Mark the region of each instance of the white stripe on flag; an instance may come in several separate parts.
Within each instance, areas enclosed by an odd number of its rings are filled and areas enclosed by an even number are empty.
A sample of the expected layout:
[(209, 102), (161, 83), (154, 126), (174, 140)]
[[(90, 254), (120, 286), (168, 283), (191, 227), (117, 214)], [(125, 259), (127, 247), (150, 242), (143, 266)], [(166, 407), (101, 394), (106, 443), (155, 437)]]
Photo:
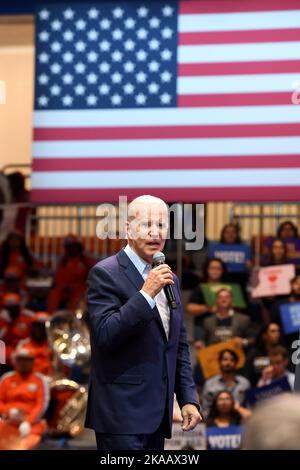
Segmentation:
[(227, 170), (168, 170), (128, 171), (112, 171), (60, 172), (51, 173), (45, 172), (34, 172), (31, 186), (35, 189), (49, 188), (49, 181), (52, 189), (61, 189), (76, 188), (80, 189), (89, 188), (109, 188), (114, 187), (123, 188), (162, 187), (230, 187), (250, 186), (252, 187), (261, 186), (299, 186), (300, 176), (300, 168), (286, 169), (278, 168), (280, 169), (264, 169), (254, 170), (250, 169), (240, 170), (231, 169)]
[(213, 31), (229, 31), (252, 30), (278, 29), (283, 28), (300, 28), (300, 10), (289, 10), (287, 11), (273, 11), (236, 13), (194, 14), (179, 15), (178, 28), (179, 32)]
[(256, 61), (254, 62), (265, 61), (288, 60), (300, 59), (300, 41), (291, 41), (287, 42), (260, 43), (252, 44), (227, 44), (178, 46), (178, 61), (180, 64), (189, 63), (216, 63), (221, 62), (223, 63)]
[(88, 111), (84, 110), (54, 111), (34, 111), (34, 128), (95, 127), (101, 128), (112, 127), (127, 127), (136, 126), (140, 127), (155, 126), (190, 125), (205, 125), (214, 124), (218, 125), (227, 124), (284, 123), (300, 123), (300, 110), (299, 106), (284, 105), (280, 106), (254, 106), (185, 108), (149, 109), (145, 110), (133, 109), (111, 110), (94, 110)]
[[(178, 80), (178, 91), (179, 95), (199, 94), (237, 93), (273, 92), (288, 91), (293, 91), (293, 83), (300, 79), (300, 74), (284, 73), (282, 74), (277, 74), (245, 75), (241, 76), (235, 75), (231, 76), (203, 77), (180, 77)], [(300, 42), (299, 44), (299, 55), (300, 53)]]
[(184, 155), (189, 156), (208, 156), (261, 155), (300, 154), (300, 137), (260, 137), (258, 138), (243, 138), (185, 139), (137, 140), (101, 141), (103, 140), (85, 141), (51, 141), (35, 142), (33, 145), (33, 157), (44, 158), (52, 158), (99, 157), (131, 157), (180, 156)]

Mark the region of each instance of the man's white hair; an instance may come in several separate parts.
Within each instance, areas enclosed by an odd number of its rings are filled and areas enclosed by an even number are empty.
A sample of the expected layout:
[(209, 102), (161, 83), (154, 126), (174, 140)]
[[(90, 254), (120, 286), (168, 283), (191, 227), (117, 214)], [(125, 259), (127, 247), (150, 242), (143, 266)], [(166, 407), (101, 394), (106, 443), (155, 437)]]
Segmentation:
[(299, 394), (285, 393), (264, 401), (256, 407), (253, 414), (246, 423), (245, 427), (245, 431), (242, 444), (242, 449), (247, 450), (300, 450), (300, 398)]
[(136, 217), (140, 210), (146, 206), (156, 206), (157, 208), (161, 207), (167, 214), (168, 212), (168, 207), (166, 203), (161, 199), (157, 197), (150, 195), (142, 195), (137, 197), (130, 202), (128, 206), (128, 219), (132, 219), (132, 218)]

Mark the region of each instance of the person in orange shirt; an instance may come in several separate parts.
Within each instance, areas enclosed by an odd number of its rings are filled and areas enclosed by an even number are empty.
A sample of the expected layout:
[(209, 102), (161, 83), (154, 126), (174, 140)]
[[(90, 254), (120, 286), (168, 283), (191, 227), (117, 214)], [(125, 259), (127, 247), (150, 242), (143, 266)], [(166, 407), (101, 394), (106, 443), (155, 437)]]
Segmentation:
[(53, 367), (52, 362), (53, 354), (47, 340), (46, 330), (45, 323), (49, 318), (49, 314), (46, 312), (38, 312), (34, 314), (31, 325), (31, 334), (30, 338), (22, 339), (17, 346), (17, 351), (19, 348), (32, 351), (34, 356), (34, 360), (33, 371), (38, 372), (47, 376), (51, 376), (53, 373)]
[(6, 363), (11, 365), (11, 355), (20, 340), (24, 339), (30, 336), (31, 329), (31, 325), (34, 313), (27, 309), (22, 308), (20, 304), (21, 300), (20, 295), (15, 293), (7, 293), (3, 299), (3, 308), (0, 312), (0, 339), (6, 344)]
[(9, 267), (17, 267), (20, 273), (23, 282), (28, 274), (32, 268), (34, 263), (34, 259), (27, 246), (26, 245), (24, 237), (21, 233), (15, 230), (10, 232), (7, 238), (3, 243), (1, 250), (0, 265), (0, 278), (4, 278), (3, 277), (5, 270)]
[(0, 415), (2, 419), (0, 422), (0, 431), (7, 424), (17, 427), (21, 437), (25, 438), (31, 435), (36, 435), (40, 436), (46, 431), (46, 421), (42, 418), (48, 406), (49, 398), (48, 384), (44, 377), (39, 373), (33, 372), (34, 354), (29, 350), (23, 350), (20, 348), (16, 353), (14, 360), (15, 370), (7, 373), (2, 376), (0, 382)]
[(91, 267), (96, 263), (95, 259), (86, 255), (83, 251), (83, 245), (74, 235), (70, 235), (65, 238), (64, 245), (65, 252), (57, 268), (54, 281), (54, 286), (50, 292), (48, 299), (48, 311), (52, 313), (61, 308), (73, 310), (77, 308), (80, 301), (84, 295), (86, 290), (86, 281), (87, 275)]

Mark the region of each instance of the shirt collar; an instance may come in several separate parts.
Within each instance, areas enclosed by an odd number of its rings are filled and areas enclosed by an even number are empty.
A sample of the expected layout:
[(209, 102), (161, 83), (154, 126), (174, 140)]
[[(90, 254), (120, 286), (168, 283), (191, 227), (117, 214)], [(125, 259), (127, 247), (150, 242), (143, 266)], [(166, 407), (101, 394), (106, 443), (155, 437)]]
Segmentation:
[(233, 317), (234, 313), (234, 311), (235, 310), (231, 309), (230, 308), (228, 316), (224, 318), (225, 317), (223, 317), (217, 312), (216, 314), (218, 319), (223, 320), (228, 319), (232, 317)]
[(152, 267), (146, 261), (139, 257), (131, 247), (130, 247), (128, 243), (124, 249), (124, 250), (127, 255), (138, 271), (142, 276), (145, 270), (147, 266), (148, 266)]

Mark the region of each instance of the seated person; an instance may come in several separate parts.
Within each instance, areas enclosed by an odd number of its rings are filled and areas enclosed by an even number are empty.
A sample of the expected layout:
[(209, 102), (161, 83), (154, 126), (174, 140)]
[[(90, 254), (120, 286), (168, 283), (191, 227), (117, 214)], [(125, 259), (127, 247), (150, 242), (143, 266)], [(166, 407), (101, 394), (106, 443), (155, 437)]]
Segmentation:
[(289, 263), (287, 255), (287, 247), (284, 241), (278, 238), (272, 241), (270, 250), (270, 254), (262, 259), (261, 265), (264, 266), (269, 266), (285, 264)]
[(3, 308), (0, 312), (0, 339), (4, 341), (6, 346), (6, 360), (7, 364), (11, 364), (11, 355), (20, 340), (24, 339), (30, 336), (31, 327), (31, 323), (34, 315), (32, 311), (21, 307), (21, 300), (20, 295), (13, 293), (7, 293), (3, 299)]
[(7, 373), (2, 376), (0, 382), (0, 416), (2, 420), (0, 420), (0, 430), (7, 424), (14, 426), (18, 429), (21, 437), (27, 437), (31, 435), (35, 435), (42, 436), (46, 429), (46, 423), (43, 416), (48, 405), (48, 388), (47, 383), (41, 374), (33, 373), (34, 355), (28, 350), (19, 349), (14, 359), (14, 364), (15, 370)]
[(219, 392), (223, 390), (230, 391), (235, 401), (241, 404), (244, 402), (246, 392), (250, 387), (249, 381), (244, 377), (238, 374), (237, 373), (238, 356), (237, 356), (236, 352), (230, 349), (225, 349), (220, 352), (219, 356), (220, 374), (217, 375), (209, 379), (205, 382), (202, 394), (202, 401), (204, 413), (208, 414), (215, 396)]
[(297, 303), (295, 302), (300, 302), (300, 275), (296, 275), (291, 281), (291, 291), (290, 295), (284, 298), (279, 300), (273, 304), (270, 313), (271, 321), (280, 325), (283, 332), (283, 340), (284, 344), (289, 350), (293, 341), (299, 337), (299, 332), (287, 334), (284, 333), (280, 310), (281, 305), (288, 304)]
[(64, 245), (65, 252), (57, 267), (53, 287), (49, 294), (48, 301), (48, 310), (52, 313), (62, 308), (72, 310), (76, 309), (81, 299), (85, 295), (86, 287), (86, 281), (87, 275), (91, 267), (95, 264), (96, 260), (84, 253), (82, 244), (74, 235), (70, 235), (65, 238)]
[[(215, 312), (215, 306), (210, 306), (206, 304), (201, 288), (201, 282), (192, 292), (188, 303), (186, 307), (187, 313), (194, 318), (194, 329), (195, 331), (194, 336), (197, 340), (197, 330), (202, 327), (203, 318), (208, 314)], [(227, 274), (225, 265), (222, 260), (215, 258), (216, 259), (211, 259), (206, 262), (203, 272), (204, 272), (204, 276), (202, 282), (203, 283), (213, 284), (217, 285), (221, 283), (226, 282), (227, 278)]]
[(48, 343), (45, 324), (50, 317), (47, 312), (38, 312), (34, 314), (32, 319), (30, 337), (19, 342), (17, 346), (17, 350), (20, 348), (24, 350), (30, 350), (34, 356), (34, 360), (33, 371), (38, 372), (47, 376), (51, 376), (53, 373), (53, 367), (52, 363), (53, 355), (52, 351)]
[(279, 345), (273, 348), (269, 353), (270, 365), (264, 368), (262, 372), (262, 376), (258, 382), (257, 386), (260, 387), (271, 384), (274, 381), (286, 377), (290, 386), (292, 391), (294, 389), (295, 375), (287, 369), (289, 360), (287, 350), (283, 346)]
[[(240, 229), (239, 225), (232, 223), (228, 223), (222, 229), (220, 238), (219, 242), (226, 245), (227, 244), (231, 245), (233, 244), (242, 245), (243, 243), (241, 238)], [(241, 285), (244, 290), (249, 276), (247, 271), (244, 272), (230, 272), (229, 275), (230, 281)], [(246, 268), (251, 268), (251, 262), (250, 260), (245, 263)]]
[(35, 261), (33, 256), (30, 252), (25, 242), (24, 236), (19, 231), (13, 230), (15, 231), (10, 232), (7, 238), (3, 243), (1, 248), (0, 261), (0, 278), (3, 278), (5, 270), (12, 267), (17, 268), (20, 274), (23, 284), (26, 277), (32, 268)]
[(206, 422), (206, 427), (215, 427), (224, 428), (235, 425), (239, 425), (244, 422), (247, 418), (251, 416), (251, 411), (243, 407), (237, 402), (236, 403), (230, 391), (224, 390), (217, 393), (213, 400), (209, 415)]
[(236, 346), (241, 348), (245, 348), (254, 344), (255, 338), (255, 330), (248, 316), (244, 314), (235, 312), (232, 306), (233, 302), (232, 294), (230, 290), (222, 287), (217, 294), (216, 299), (216, 311), (212, 314), (203, 320), (203, 331), (201, 340), (202, 339), (206, 345), (208, 345), (232, 339), (234, 339)]
[(291, 238), (298, 239), (299, 237), (298, 233), (298, 229), (294, 223), (290, 221), (283, 221), (279, 226), (277, 230), (277, 238), (285, 239), (287, 238)]
[(277, 323), (271, 322), (262, 327), (256, 341), (254, 347), (249, 350), (247, 354), (246, 361), (245, 365), (243, 369), (243, 373), (250, 381), (252, 386), (256, 385), (260, 378), (264, 368), (270, 365), (270, 361), (269, 354), (273, 347), (281, 344), (281, 328)]

